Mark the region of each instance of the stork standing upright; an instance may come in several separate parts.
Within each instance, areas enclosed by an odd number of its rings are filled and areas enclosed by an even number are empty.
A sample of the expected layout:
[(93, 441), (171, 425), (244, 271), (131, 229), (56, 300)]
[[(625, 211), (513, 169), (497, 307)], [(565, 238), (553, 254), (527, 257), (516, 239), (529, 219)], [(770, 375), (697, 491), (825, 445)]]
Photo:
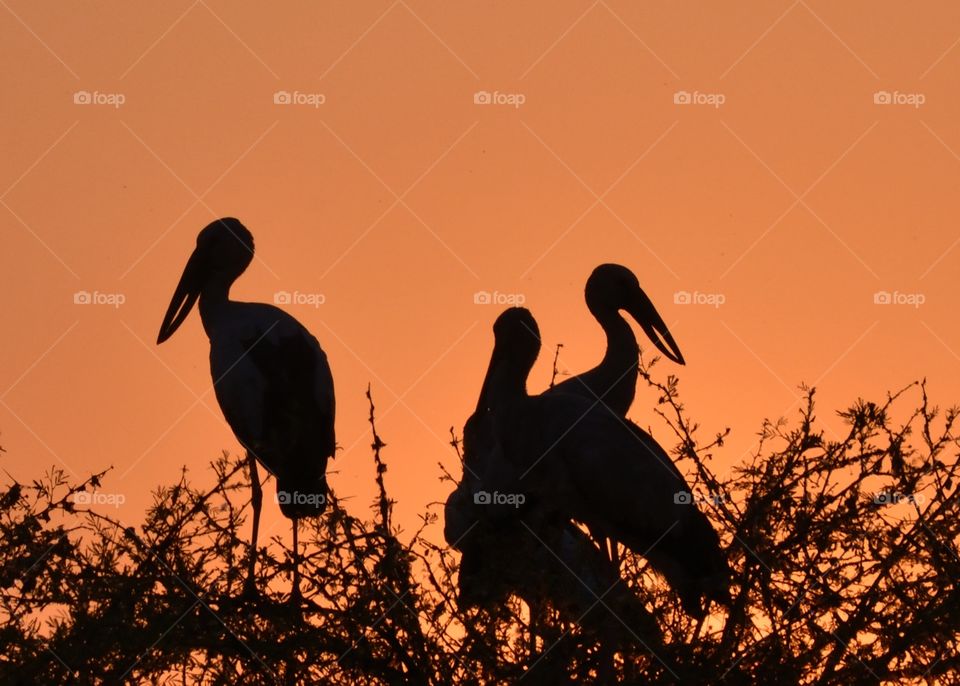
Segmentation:
[(332, 374), (325, 354), (316, 339), (294, 318), (273, 305), (232, 301), (229, 296), (230, 287), (252, 262), (254, 251), (253, 236), (239, 220), (229, 217), (213, 221), (199, 233), (195, 250), (187, 262), (160, 328), (157, 343), (163, 343), (179, 328), (198, 299), (201, 321), (210, 342), (210, 364), (215, 394), (225, 418), (247, 455), (252, 487), (253, 529), (249, 563), (244, 595), (256, 594), (255, 563), (262, 498), (257, 462), (277, 478), (277, 500), (284, 515), (293, 521), (294, 572), (291, 599), (299, 599), (298, 519), (322, 515), (327, 503), (326, 465), (335, 450), (335, 400)]
[[(681, 365), (686, 364), (683, 356), (670, 331), (650, 299), (642, 289), (637, 278), (631, 270), (619, 264), (607, 263), (596, 266), (586, 283), (584, 293), (588, 309), (600, 325), (606, 335), (606, 348), (600, 362), (590, 370), (569, 378), (549, 389), (544, 393), (566, 393), (578, 395), (601, 404), (617, 416), (625, 418), (634, 400), (639, 366), (639, 346), (630, 325), (621, 314), (621, 310), (628, 312), (658, 349), (671, 360)], [(614, 542), (600, 538), (599, 542), (614, 563), (620, 559)]]
[[(497, 451), (490, 409), (490, 368), (475, 412), (463, 426), (464, 471), (462, 480), (447, 501), (445, 511), (445, 532), (447, 541), (462, 552), (460, 579), (461, 598), (471, 604), (494, 604), (510, 591), (525, 597), (542, 590), (550, 568), (558, 561), (584, 579), (616, 579), (616, 543), (597, 536), (610, 558), (607, 563), (578, 528), (567, 522), (559, 528), (548, 524), (537, 533), (522, 525), (524, 513), (518, 512), (493, 526), (485, 515), (488, 509), (472, 502), (473, 495), (484, 490), (484, 482), (498, 482), (497, 472), (507, 468)], [(617, 264), (600, 264), (591, 274), (585, 286), (586, 305), (606, 334), (607, 344), (602, 360), (593, 368), (552, 387), (546, 394), (575, 394), (604, 405), (617, 416), (625, 418), (634, 398), (638, 371), (639, 348), (632, 329), (619, 312), (623, 309), (634, 318), (657, 348), (673, 361), (684, 365), (683, 356), (662, 318), (630, 269)], [(499, 559), (495, 553), (505, 546), (510, 550)], [(529, 564), (521, 565), (517, 557), (529, 557)], [(576, 618), (585, 614), (574, 607)], [(533, 533), (542, 540), (530, 541)], [(551, 550), (547, 550), (541, 543), (549, 543)], [(559, 600), (561, 594), (555, 593), (553, 600)]]
[(719, 537), (703, 513), (689, 499), (689, 487), (665, 451), (641, 427), (596, 406), (595, 402), (577, 394), (553, 393), (529, 396), (526, 389), (527, 378), (540, 350), (539, 329), (529, 310), (511, 307), (498, 318), (494, 326), (495, 344), (482, 396), (488, 398), (492, 425), (486, 447), (496, 468), (487, 470), (482, 477), (487, 490), (523, 494), (532, 506), (526, 515), (548, 521), (573, 519), (589, 526), (595, 533), (617, 540), (648, 560), (677, 593), (686, 612), (699, 619), (705, 615), (702, 599), (728, 603), (729, 570), (719, 543)]

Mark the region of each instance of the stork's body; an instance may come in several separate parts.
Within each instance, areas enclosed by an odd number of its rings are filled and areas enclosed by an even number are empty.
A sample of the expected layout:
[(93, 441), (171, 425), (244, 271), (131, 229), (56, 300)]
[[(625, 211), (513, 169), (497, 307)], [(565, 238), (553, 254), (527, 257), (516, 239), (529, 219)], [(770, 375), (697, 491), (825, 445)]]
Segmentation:
[(332, 376), (324, 353), (315, 338), (293, 318), (278, 308), (258, 303), (229, 302), (206, 306), (202, 295), (199, 309), (211, 343), (210, 363), (216, 396), (226, 419), (241, 444), (254, 453), (261, 464), (277, 477), (278, 501), (287, 517), (311, 515), (309, 508), (297, 507), (296, 491), (326, 494), (324, 474), (327, 458), (333, 455), (335, 440), (332, 420), (335, 407)]
[[(584, 293), (587, 307), (605, 333), (606, 347), (601, 361), (592, 369), (567, 379), (547, 390), (548, 394), (566, 393), (581, 396), (606, 408), (616, 416), (625, 418), (634, 400), (637, 381), (640, 349), (632, 328), (621, 314), (621, 310), (628, 312), (658, 349), (671, 360), (679, 364), (685, 364), (683, 356), (671, 333), (650, 299), (642, 289), (636, 276), (627, 268), (621, 265), (607, 263), (595, 268), (586, 282)], [(620, 558), (614, 541), (603, 538), (597, 531), (593, 533), (614, 562)]]
[[(472, 498), (476, 492), (496, 490), (495, 485), (508, 483), (518, 475), (504, 457), (491, 409), (494, 402), (490, 367), (476, 410), (464, 426), (464, 475), (456, 490), (449, 496), (445, 510), (447, 542), (462, 551), (460, 579), (461, 599), (470, 604), (494, 604), (511, 591), (529, 600), (548, 589), (556, 589), (549, 598), (556, 607), (569, 606), (576, 621), (597, 599), (591, 595), (604, 592), (619, 578), (616, 564), (611, 564), (579, 529), (566, 520), (558, 525), (541, 519), (530, 528), (530, 516), (539, 516), (536, 504), (522, 512), (473, 503)], [(619, 311), (627, 310), (653, 342), (666, 356), (682, 365), (683, 358), (666, 325), (630, 270), (619, 265), (605, 264), (595, 268), (585, 287), (586, 304), (606, 334), (607, 344), (602, 361), (591, 370), (567, 380), (546, 392), (551, 395), (575, 394), (606, 407), (614, 414), (624, 418), (634, 398), (640, 349), (632, 330)], [(643, 607), (627, 588), (615, 593), (624, 607)], [(556, 579), (569, 577), (571, 572), (584, 581), (569, 592)], [(556, 575), (557, 568), (563, 568), (566, 574)], [(665, 467), (675, 469), (667, 457)], [(630, 613), (639, 618), (643, 613), (639, 610)], [(510, 551), (498, 557), (497, 551)], [(570, 604), (574, 598), (582, 602)]]
[(284, 515), (294, 521), (294, 582), (292, 598), (299, 595), (297, 535), (297, 519), (307, 516), (320, 516), (326, 507), (326, 465), (335, 448), (335, 401), (332, 375), (325, 354), (316, 339), (294, 318), (272, 305), (231, 301), (228, 295), (231, 285), (253, 259), (253, 238), (237, 219), (227, 218), (210, 223), (198, 236), (197, 247), (188, 262), (161, 327), (158, 343), (162, 343), (178, 328), (198, 299), (202, 324), (210, 342), (210, 367), (216, 396), (226, 420), (248, 455), (253, 491), (253, 533), (246, 593), (254, 592), (254, 566), (262, 498), (257, 461), (277, 478), (277, 500)]
[[(658, 627), (640, 600), (620, 579), (617, 570), (582, 530), (568, 521), (551, 521), (529, 516), (530, 508), (501, 507), (477, 502), (476, 495), (499, 484), (511, 483), (516, 477), (500, 451), (492, 413), (480, 408), (465, 423), (463, 440), (464, 470), (462, 479), (446, 501), (444, 534), (448, 543), (461, 552), (459, 575), (459, 601), (463, 606), (499, 607), (511, 593), (521, 598), (534, 610), (547, 601), (566, 621), (617, 634), (623, 621), (627, 623), (634, 637), (638, 635), (647, 643), (658, 644), (661, 638)], [(481, 394), (481, 407), (486, 402)], [(616, 619), (606, 616), (609, 611)]]
[(535, 528), (550, 522), (571, 519), (587, 524), (594, 532), (618, 541), (644, 557), (667, 579), (689, 614), (703, 617), (702, 599), (727, 600), (728, 569), (715, 531), (701, 511), (678, 494), (690, 492), (687, 484), (664, 450), (641, 428), (605, 410), (581, 395), (558, 392), (530, 397), (526, 391), (526, 379), (539, 352), (540, 340), (536, 322), (526, 309), (513, 308), (502, 313), (494, 327), (496, 342), (483, 392), (489, 400), (492, 426), (487, 433), (488, 462), (497, 466), (480, 476), (486, 489), (524, 494), (530, 506), (525, 515)]

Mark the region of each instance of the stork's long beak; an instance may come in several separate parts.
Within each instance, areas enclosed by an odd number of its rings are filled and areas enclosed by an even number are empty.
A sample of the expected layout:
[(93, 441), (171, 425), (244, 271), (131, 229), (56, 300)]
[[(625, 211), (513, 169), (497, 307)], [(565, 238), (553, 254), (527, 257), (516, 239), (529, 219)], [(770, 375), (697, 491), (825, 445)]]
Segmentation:
[(679, 364), (684, 365), (685, 361), (681, 352), (662, 318), (647, 295), (638, 287), (629, 306), (625, 308), (637, 322), (648, 337), (661, 352), (670, 359)]
[(196, 249), (188, 261), (173, 296), (160, 328), (157, 343), (160, 344), (167, 340), (178, 329), (190, 312), (200, 295), (202, 284), (202, 263)]

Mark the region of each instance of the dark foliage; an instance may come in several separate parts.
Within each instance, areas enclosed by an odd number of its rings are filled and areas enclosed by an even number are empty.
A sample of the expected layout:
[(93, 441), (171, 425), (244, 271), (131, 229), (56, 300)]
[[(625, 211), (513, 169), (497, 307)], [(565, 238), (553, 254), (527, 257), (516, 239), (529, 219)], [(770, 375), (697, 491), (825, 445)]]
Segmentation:
[(726, 432), (700, 444), (679, 403), (675, 379), (657, 383), (643, 364), (642, 377), (661, 394), (659, 414), (679, 437), (674, 455), (720, 534), (734, 572), (732, 611), (718, 611), (699, 624), (682, 613), (674, 596), (640, 559), (621, 551), (624, 580), (644, 602), (663, 633), (662, 643), (652, 646), (630, 640), (631, 627), (613, 615), (598, 626), (564, 623), (550, 607), (533, 612), (515, 598), (496, 613), (459, 610), (456, 601), (457, 554), (430, 542), (441, 539), (436, 514), (424, 515), (422, 529), (402, 541), (392, 521), (381, 442), (370, 414), (379, 496), (366, 517), (351, 516), (334, 496), (325, 516), (302, 523), (302, 607), (288, 603), (292, 553), (279, 538), (257, 551), (259, 599), (240, 600), (247, 553), (249, 484), (244, 460), (224, 455), (195, 484), (184, 470), (176, 484), (159, 489), (141, 527), (128, 527), (82, 501), (99, 487), (103, 473), (73, 484), (57, 469), (32, 484), (9, 483), (0, 494), (0, 684), (128, 683), (533, 684), (589, 683), (796, 684), (959, 683), (960, 581), (956, 409), (941, 413), (929, 403), (924, 383), (914, 384), (878, 404), (861, 400), (843, 414), (848, 433), (832, 441), (816, 426), (812, 389), (795, 425), (766, 423), (755, 454), (721, 479), (708, 467)]

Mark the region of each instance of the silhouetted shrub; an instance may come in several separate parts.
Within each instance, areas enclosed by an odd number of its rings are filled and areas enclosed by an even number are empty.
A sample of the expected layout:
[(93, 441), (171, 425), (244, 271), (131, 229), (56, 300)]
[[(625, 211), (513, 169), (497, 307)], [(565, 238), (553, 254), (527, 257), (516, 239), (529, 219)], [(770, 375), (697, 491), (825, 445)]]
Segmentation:
[(279, 538), (257, 551), (259, 599), (241, 600), (248, 541), (249, 486), (244, 460), (223, 454), (196, 484), (183, 472), (175, 485), (158, 488), (142, 527), (126, 527), (96, 509), (80, 505), (77, 495), (97, 488), (103, 473), (73, 484), (57, 469), (31, 484), (8, 484), (0, 494), (0, 683), (250, 683), (411, 684), (576, 683), (810, 684), (957, 683), (960, 612), (958, 526), (956, 409), (941, 414), (928, 400), (924, 383), (915, 383), (879, 404), (860, 400), (842, 414), (848, 434), (830, 441), (816, 425), (812, 389), (796, 422), (765, 423), (755, 455), (720, 479), (708, 466), (726, 431), (701, 444), (680, 403), (674, 377), (661, 384), (642, 363), (641, 376), (662, 395), (658, 412), (678, 437), (674, 454), (723, 541), (733, 571), (733, 607), (697, 623), (683, 614), (675, 597), (639, 558), (621, 550), (623, 577), (661, 629), (662, 640), (654, 645), (631, 641), (632, 628), (620, 618), (606, 617), (614, 632), (563, 622), (553, 607), (530, 609), (514, 597), (495, 613), (457, 608), (455, 584), (459, 555), (431, 542), (441, 539), (435, 506), (409, 540), (401, 540), (392, 522), (380, 441), (370, 412), (379, 495), (365, 518), (350, 515), (334, 495), (325, 517), (301, 524), (303, 606), (288, 603), (291, 552)]

